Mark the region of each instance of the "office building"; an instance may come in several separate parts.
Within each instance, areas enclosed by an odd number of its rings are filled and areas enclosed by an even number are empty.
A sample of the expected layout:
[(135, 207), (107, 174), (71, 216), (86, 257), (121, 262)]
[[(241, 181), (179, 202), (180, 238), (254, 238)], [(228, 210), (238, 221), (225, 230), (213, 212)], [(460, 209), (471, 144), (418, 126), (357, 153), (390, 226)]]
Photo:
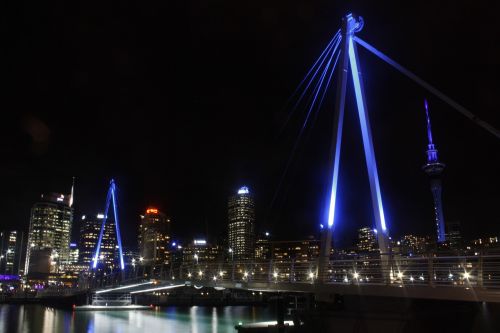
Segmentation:
[(142, 259), (140, 264), (147, 266), (159, 266), (169, 264), (170, 260), (170, 241), (171, 237), (170, 233), (171, 223), (171, 219), (161, 212), (156, 208), (148, 208), (145, 213), (141, 218), (139, 230), (139, 254)]
[(78, 246), (79, 250), (79, 262), (82, 264), (87, 265), (89, 269), (94, 255), (95, 253), (99, 235), (102, 222), (102, 218), (98, 220), (97, 216), (95, 217), (84, 215), (82, 215), (81, 220), (80, 237)]
[(23, 273), (23, 268), (24, 266), (22, 260), (24, 250), (23, 241), (23, 232), (14, 230), (12, 231), (4, 231), (0, 232), (0, 274), (11, 275), (18, 275)]
[(52, 193), (50, 194), (42, 195), (40, 201), (34, 204), (31, 213), (30, 223), (28, 237), (26, 261), (26, 274), (36, 273), (45, 274), (58, 271), (60, 265), (66, 263), (69, 259), (69, 249), (73, 218), (73, 210), (70, 206), (70, 196), (62, 194)]
[(293, 262), (298, 264), (310, 262), (317, 259), (319, 256), (320, 245), (320, 241), (311, 237), (305, 240), (283, 241), (271, 241), (270, 244), (272, 260), (276, 263)]
[(249, 187), (241, 187), (236, 194), (230, 197), (228, 203), (228, 244), (234, 258), (234, 260), (250, 260), (254, 259), (255, 251), (255, 236), (254, 232), (255, 228), (255, 213), (254, 200), (248, 188)]
[(357, 249), (359, 253), (363, 253), (374, 252), (379, 251), (376, 232), (375, 229), (368, 227), (364, 227), (359, 229), (358, 230), (358, 238)]

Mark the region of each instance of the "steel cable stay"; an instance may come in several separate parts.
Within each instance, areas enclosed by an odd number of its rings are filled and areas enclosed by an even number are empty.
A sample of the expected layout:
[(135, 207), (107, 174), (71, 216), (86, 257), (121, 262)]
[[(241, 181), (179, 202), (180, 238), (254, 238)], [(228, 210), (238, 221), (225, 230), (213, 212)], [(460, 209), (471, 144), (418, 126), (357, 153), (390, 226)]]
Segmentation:
[(382, 60), (390, 65), (404, 75), (437, 97), (457, 111), (499, 139), (500, 139), (500, 131), (485, 121), (481, 119), (464, 107), (440, 91), (436, 88), (413, 73), (368, 43), (356, 36), (352, 37), (356, 43), (362, 46)]
[[(315, 80), (320, 69), (322, 68), (325, 61), (328, 57), (328, 55), (331, 51), (335, 52), (338, 48), (341, 38), (339, 30), (332, 39), (305, 76), (292, 94), (288, 99), (285, 105), (284, 110), (288, 106), (301, 89), (304, 84), (310, 75), (311, 77), (306, 86), (303, 90), (291, 109), (288, 113), (286, 118), (283, 124), (278, 132), (278, 135), (283, 133), (291, 118), (294, 113), (301, 103), (310, 86)], [(311, 75), (314, 69), (314, 73)]]
[[(313, 124), (322, 105), (328, 89), (331, 83), (334, 71), (335, 72), (340, 53), (339, 47), (341, 38), (338, 38), (337, 42), (333, 50), (329, 56), (329, 59), (313, 89), (311, 94), (307, 100), (306, 106), (308, 106), (306, 115), (298, 134), (295, 140), (290, 154), (287, 160), (283, 173), (282, 173), (278, 184), (269, 207), (269, 210), (271, 210), (281, 190), (284, 180), (288, 173), (291, 164), (295, 156), (298, 147), (305, 131), (308, 127), (312, 128)], [(307, 84), (307, 88), (312, 84), (312, 80)], [(304, 91), (301, 96), (305, 94)]]

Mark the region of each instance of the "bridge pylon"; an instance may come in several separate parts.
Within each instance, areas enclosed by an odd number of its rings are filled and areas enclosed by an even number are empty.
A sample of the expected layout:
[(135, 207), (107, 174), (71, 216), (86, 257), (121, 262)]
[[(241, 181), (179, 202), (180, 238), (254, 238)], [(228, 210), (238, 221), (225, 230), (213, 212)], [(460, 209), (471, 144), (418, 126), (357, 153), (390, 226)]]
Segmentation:
[(376, 161), (362, 78), (356, 45), (353, 40), (355, 33), (360, 31), (364, 24), (362, 17), (355, 17), (350, 13), (343, 18), (341, 33), (342, 38), (339, 62), (337, 88), (331, 154), (331, 164), (333, 168), (329, 201), (328, 217), (322, 240), (318, 276), (320, 281), (326, 282), (328, 266), (330, 256), (332, 236), (335, 218), (335, 210), (340, 162), (340, 157), (345, 104), (348, 75), (349, 71), (352, 77), (359, 119), (370, 187), (373, 210), (378, 242), (381, 258), (381, 271), (389, 277), (389, 264), (390, 248), (388, 232), (385, 219)]
[(98, 240), (95, 253), (92, 262), (92, 269), (96, 269), (99, 258), (102, 240), (108, 216), (110, 206), (111, 202), (114, 216), (116, 236), (118, 245), (119, 255), (119, 259), (120, 269), (123, 271), (125, 267), (124, 262), (122, 245), (119, 224), (118, 211), (118, 207), (116, 197), (116, 185), (114, 180), (112, 178), (107, 194), (105, 210)]

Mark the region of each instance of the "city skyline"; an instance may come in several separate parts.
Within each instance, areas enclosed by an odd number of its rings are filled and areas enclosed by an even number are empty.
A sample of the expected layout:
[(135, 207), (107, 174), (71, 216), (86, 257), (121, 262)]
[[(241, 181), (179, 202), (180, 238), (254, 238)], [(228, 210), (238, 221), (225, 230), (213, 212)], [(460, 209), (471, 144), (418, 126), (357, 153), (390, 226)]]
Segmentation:
[(357, 331), (500, 332), (500, 118), (498, 93), (500, 88), (500, 28), (496, 20), (500, 2), (478, 1), (421, 2), (351, 0), (214, 2), (192, 0), (167, 2), (9, 2), (5, 11), (2, 78), (5, 82), (0, 125), (0, 211), (0, 300), (0, 331), (109, 332), (245, 332), (249, 331), (304, 332)]
[[(120, 184), (124, 234), (135, 229), (138, 215), (147, 205), (153, 205), (175, 217), (174, 233), (189, 236), (188, 225), (204, 233), (207, 223), (215, 234), (223, 234), (226, 224), (225, 197), (242, 183), (256, 190), (257, 227), (296, 236), (310, 231), (319, 225), (324, 204), (331, 112), (323, 110), (307, 144), (300, 149), (276, 201), (272, 201), (295, 136), (295, 129), (303, 118), (293, 115), (285, 131), (281, 132), (289, 110), (281, 111), (298, 82), (337, 28), (345, 7), (326, 3), (316, 5), (329, 15), (310, 14), (301, 16), (296, 5), (286, 4), (289, 11), (281, 12), (281, 3), (269, 4), (269, 13), (239, 26), (227, 21), (233, 29), (220, 31), (218, 24), (205, 22), (208, 17), (224, 18), (226, 14), (240, 15), (256, 9), (253, 5), (223, 6), (220, 13), (210, 9), (198, 13), (204, 20), (192, 20), (192, 32), (183, 31), (169, 39), (177, 52), (157, 43), (172, 23), (161, 15), (150, 20), (138, 19), (155, 27), (144, 32), (140, 27), (117, 23), (124, 31), (122, 43), (115, 47), (100, 45), (107, 41), (93, 30), (80, 30), (80, 20), (70, 24), (53, 17), (52, 23), (62, 30), (72, 31), (73, 43), (54, 33), (48, 25), (37, 26), (35, 37), (29, 34), (29, 28), (20, 28), (12, 37), (27, 42), (9, 53), (12, 66), (12, 95), (8, 102), (15, 112), (8, 113), (1, 136), (9, 161), (0, 168), (5, 190), (1, 203), (6, 214), (5, 229), (28, 224), (28, 208), (44, 191), (68, 192), (72, 176), (76, 176), (76, 213), (102, 211), (106, 184), (113, 177)], [(364, 69), (385, 207), (391, 234), (433, 233), (433, 210), (426, 177), (421, 171), (425, 142), (425, 119), (421, 113), (422, 98), (429, 98), (440, 155), (447, 165), (443, 198), (446, 220), (460, 220), (465, 234), (472, 237), (497, 232), (500, 179), (495, 174), (500, 165), (497, 140), (438, 101), (395, 74), (368, 53), (360, 51), (360, 61)], [(399, 4), (388, 10), (369, 4), (356, 4), (352, 10), (363, 15), (371, 29), (360, 32), (361, 36), (459, 101), (496, 127), (500, 124), (494, 102), (498, 84), (494, 79), (499, 68), (491, 59), (497, 59), (499, 43), (480, 43), (477, 49), (463, 48), (463, 41), (477, 37), (460, 22), (473, 21), (482, 10), (479, 4), (448, 6), (436, 4)], [(347, 167), (343, 170), (345, 182), (340, 184), (340, 205), (342, 221), (334, 234), (353, 241), (358, 227), (370, 223), (369, 198), (354, 116), (346, 118), (346, 142), (353, 141), (343, 152)], [(484, 40), (496, 41), (495, 27), (486, 19), (480, 34)], [(100, 21), (90, 27), (114, 36), (115, 27)], [(61, 42), (60, 59), (42, 55)], [(19, 55), (31, 54), (31, 46), (40, 51), (40, 57), (27, 58)], [(149, 52), (138, 52), (129, 43), (139, 42)], [(195, 211), (190, 207), (200, 197), (204, 198)], [(354, 108), (352, 97), (348, 92), (348, 108)], [(125, 242), (129, 244), (135, 239), (124, 235)], [(127, 85), (128, 74), (136, 83)], [(96, 55), (85, 46), (95, 47)], [(101, 53), (110, 56), (101, 61)], [(405, 15), (410, 8), (415, 15)], [(82, 68), (73, 66), (81, 60)]]

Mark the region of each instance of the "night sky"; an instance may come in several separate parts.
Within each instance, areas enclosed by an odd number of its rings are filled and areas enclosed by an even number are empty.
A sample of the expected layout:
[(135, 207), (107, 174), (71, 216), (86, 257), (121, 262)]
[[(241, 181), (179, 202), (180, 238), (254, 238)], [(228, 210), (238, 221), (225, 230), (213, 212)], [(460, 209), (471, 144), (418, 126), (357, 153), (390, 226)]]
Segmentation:
[[(287, 116), (286, 101), (333, 34), (339, 29), (342, 15), (351, 10), (365, 18), (365, 28), (358, 35), (435, 86), (495, 127), (500, 128), (498, 95), (500, 91), (500, 31), (497, 20), (500, 4), (490, 1), (330, 1), (218, 1), (138, 2), (11, 2), (1, 27), (7, 37), (2, 44), (2, 76), (3, 85), (0, 139), (1, 228), (28, 228), (31, 206), (43, 192), (70, 192), (72, 176), (76, 176), (75, 215), (102, 212), (109, 179), (115, 178), (118, 185), (124, 244), (135, 246), (139, 215), (149, 206), (156, 206), (172, 217), (174, 238), (191, 239), (208, 233), (212, 241), (225, 234), (227, 197), (243, 185), (248, 185), (257, 198), (257, 230), (269, 230), (276, 238), (289, 239), (316, 233), (323, 212), (329, 171), (328, 165), (335, 89), (299, 148), (273, 204), (273, 198), (306, 110), (295, 111), (284, 131), (280, 131)], [(425, 160), (426, 138), (423, 98), (429, 99), (435, 142), (446, 165), (443, 196), (446, 220), (459, 220), (466, 238), (500, 233), (500, 141), (361, 48), (360, 54), (388, 225), (392, 236), (409, 233), (434, 234), (432, 200), (428, 182), (421, 168)], [(335, 236), (338, 245), (351, 245), (358, 227), (373, 224), (368, 183), (353, 93), (349, 82), (343, 146), (340, 191)]]

